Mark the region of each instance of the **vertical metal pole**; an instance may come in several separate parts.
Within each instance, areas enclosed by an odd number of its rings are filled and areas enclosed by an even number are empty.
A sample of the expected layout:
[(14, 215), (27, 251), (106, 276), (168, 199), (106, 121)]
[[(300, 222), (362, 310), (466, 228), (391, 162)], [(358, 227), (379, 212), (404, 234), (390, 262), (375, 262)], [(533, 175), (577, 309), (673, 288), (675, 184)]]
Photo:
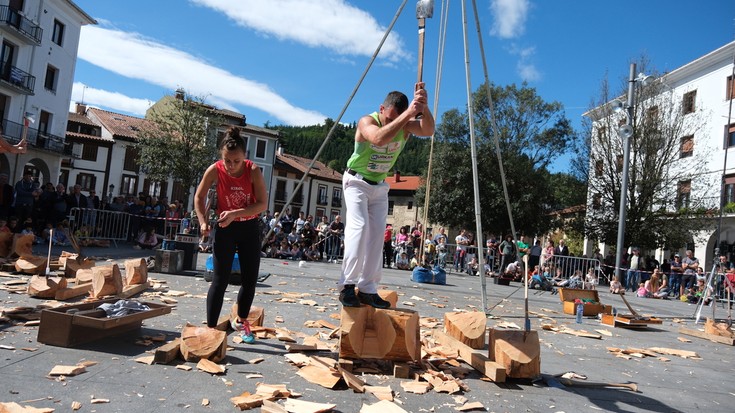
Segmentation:
[[(621, 269), (624, 245), (624, 236), (626, 224), (627, 206), (628, 176), (628, 172), (630, 160), (630, 141), (632, 137), (632, 132), (630, 136), (623, 136), (623, 159), (620, 200), (619, 219), (617, 238), (615, 271), (617, 272)], [(634, 109), (634, 93), (636, 64), (631, 62), (630, 69), (627, 100), (626, 110), (627, 120), (626, 124), (632, 128)], [(625, 276), (622, 273), (621, 277)]]
[(474, 115), (471, 82), (470, 69), (469, 50), (467, 29), (466, 2), (462, 0), (462, 12), (465, 60), (466, 86), (468, 105), (468, 117), (470, 134), (471, 154), (471, 160), (473, 175), (474, 203), (476, 226), (477, 257), (478, 267), (478, 274), (482, 281), (482, 300), (483, 310), (487, 312), (487, 294), (485, 286), (484, 265), (484, 249), (482, 228), (478, 170), (476, 144), (474, 125)]

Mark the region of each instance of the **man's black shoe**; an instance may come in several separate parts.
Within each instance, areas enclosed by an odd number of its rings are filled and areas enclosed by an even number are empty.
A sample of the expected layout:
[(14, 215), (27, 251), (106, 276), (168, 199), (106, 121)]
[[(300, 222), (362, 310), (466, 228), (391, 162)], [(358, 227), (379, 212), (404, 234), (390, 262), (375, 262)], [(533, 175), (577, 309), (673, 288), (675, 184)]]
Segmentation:
[(372, 307), (377, 308), (383, 309), (390, 308), (390, 302), (384, 300), (377, 294), (370, 294), (366, 293), (358, 292), (357, 297), (361, 303), (372, 306)]
[(343, 289), (339, 295), (339, 299), (343, 306), (348, 307), (360, 307), (361, 304), (356, 295), (354, 285), (345, 285)]

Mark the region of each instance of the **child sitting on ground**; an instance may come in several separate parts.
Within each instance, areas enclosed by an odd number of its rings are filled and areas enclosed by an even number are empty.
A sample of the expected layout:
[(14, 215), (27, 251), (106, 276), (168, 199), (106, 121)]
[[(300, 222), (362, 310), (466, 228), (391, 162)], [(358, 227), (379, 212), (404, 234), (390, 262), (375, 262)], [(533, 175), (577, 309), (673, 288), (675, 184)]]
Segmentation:
[(397, 258), (396, 261), (396, 268), (398, 269), (405, 270), (409, 270), (410, 268), (410, 263), (408, 259), (407, 254), (406, 252), (402, 252)]
[(615, 276), (614, 280), (610, 283), (610, 293), (615, 294), (621, 294), (622, 290), (623, 292), (624, 290), (620, 281), (620, 277), (619, 276)]
[(58, 223), (56, 228), (53, 232), (52, 241), (53, 245), (60, 246), (67, 246), (71, 243), (67, 236), (64, 227), (62, 223)]
[(136, 245), (139, 249), (154, 249), (159, 243), (158, 238), (155, 233), (154, 229), (152, 227), (141, 233), (137, 240)]

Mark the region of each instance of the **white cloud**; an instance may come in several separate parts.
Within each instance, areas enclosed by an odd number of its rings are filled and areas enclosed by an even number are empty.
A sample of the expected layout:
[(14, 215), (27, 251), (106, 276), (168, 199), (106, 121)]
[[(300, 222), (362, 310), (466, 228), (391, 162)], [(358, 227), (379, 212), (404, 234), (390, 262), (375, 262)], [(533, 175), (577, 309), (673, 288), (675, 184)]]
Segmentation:
[(537, 81), (541, 79), (541, 74), (534, 64), (528, 63), (521, 60), (518, 64), (518, 69), (520, 77), (525, 81), (529, 82), (533, 82)]
[(232, 105), (243, 105), (259, 109), (290, 125), (309, 125), (318, 124), (328, 117), (318, 112), (296, 107), (272, 90), (267, 85), (243, 78), (208, 63), (187, 53), (146, 38), (139, 34), (87, 25), (82, 28), (78, 57), (94, 65), (129, 78), (139, 79), (172, 90), (182, 86), (191, 94)]
[[(382, 26), (368, 13), (349, 4), (343, 0), (286, 0), (274, 1), (252, 0), (189, 0), (193, 3), (221, 12), (240, 25), (282, 40), (288, 40), (314, 47), (328, 48), (341, 55), (352, 55), (371, 56), (387, 28)], [(381, 55), (393, 62), (410, 57), (397, 33), (392, 32), (381, 49)]]
[(503, 38), (514, 38), (520, 36), (525, 30), (525, 24), (530, 5), (529, 0), (492, 0), (491, 5), (491, 10), (494, 16), (493, 28), (491, 30), (491, 34)]
[(518, 74), (524, 81), (531, 82), (539, 81), (541, 79), (542, 75), (540, 71), (535, 64), (531, 62), (536, 51), (535, 47), (518, 48), (514, 45), (510, 51), (511, 54), (519, 56), (519, 60), (517, 66)]
[(74, 82), (72, 91), (70, 111), (74, 110), (73, 106), (78, 102), (101, 107), (132, 114), (138, 116), (144, 116), (146, 111), (153, 103), (149, 100), (129, 97), (118, 92), (112, 92), (87, 86), (83, 83), (79, 82)]

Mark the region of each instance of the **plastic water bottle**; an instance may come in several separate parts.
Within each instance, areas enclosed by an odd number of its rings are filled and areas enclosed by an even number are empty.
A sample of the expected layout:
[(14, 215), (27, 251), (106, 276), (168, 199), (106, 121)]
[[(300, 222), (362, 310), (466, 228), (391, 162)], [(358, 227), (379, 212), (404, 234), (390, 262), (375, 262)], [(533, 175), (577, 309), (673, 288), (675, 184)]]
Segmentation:
[(577, 305), (576, 314), (576, 323), (581, 324), (582, 322), (583, 313), (584, 309), (583, 304), (582, 305), (581, 303)]

